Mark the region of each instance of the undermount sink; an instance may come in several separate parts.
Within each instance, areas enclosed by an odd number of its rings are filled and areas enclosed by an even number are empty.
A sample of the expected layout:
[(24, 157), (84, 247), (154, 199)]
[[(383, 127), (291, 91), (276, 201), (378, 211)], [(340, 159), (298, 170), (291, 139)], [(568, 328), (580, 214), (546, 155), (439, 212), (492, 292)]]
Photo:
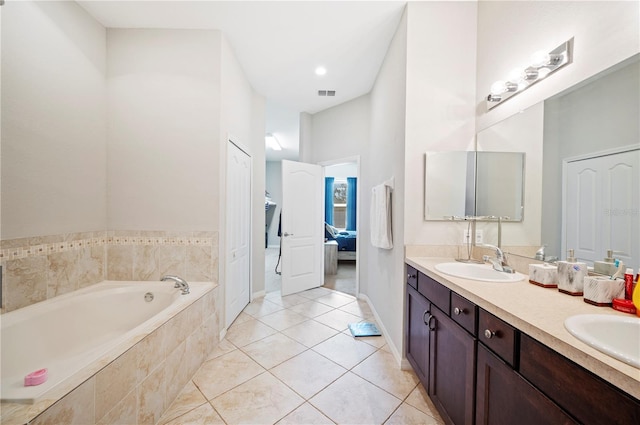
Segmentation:
[(489, 282), (517, 282), (525, 279), (525, 275), (518, 273), (510, 273), (495, 271), (492, 266), (488, 264), (478, 264), (455, 262), (449, 262), (447, 263), (441, 263), (436, 265), (435, 268), (438, 271), (453, 276), (473, 280)]
[(640, 369), (640, 318), (598, 314), (583, 314), (569, 317), (564, 322), (565, 328), (576, 338), (601, 352), (639, 369)]

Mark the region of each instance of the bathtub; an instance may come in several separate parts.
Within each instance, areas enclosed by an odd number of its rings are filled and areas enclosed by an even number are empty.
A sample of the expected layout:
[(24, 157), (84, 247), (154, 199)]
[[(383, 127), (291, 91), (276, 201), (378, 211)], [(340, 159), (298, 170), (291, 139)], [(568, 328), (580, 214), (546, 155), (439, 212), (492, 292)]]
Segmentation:
[[(2, 402), (33, 403), (58, 387), (77, 384), (88, 378), (87, 372), (94, 372), (115, 358), (212, 289), (214, 285), (210, 283), (190, 283), (191, 294), (181, 296), (181, 290), (173, 288), (173, 282), (118, 282), (106, 281), (77, 291), (60, 296), (2, 315), (1, 322), (1, 385), (0, 394)], [(43, 368), (48, 368), (48, 381), (36, 386), (24, 386), (25, 375)]]

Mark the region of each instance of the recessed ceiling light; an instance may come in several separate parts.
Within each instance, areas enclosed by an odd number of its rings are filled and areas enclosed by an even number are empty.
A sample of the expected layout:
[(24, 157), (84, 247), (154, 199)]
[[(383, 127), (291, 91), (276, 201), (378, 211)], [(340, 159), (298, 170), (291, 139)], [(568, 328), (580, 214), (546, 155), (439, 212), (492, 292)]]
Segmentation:
[(327, 72), (326, 68), (320, 66), (315, 69), (315, 74), (319, 76), (322, 76), (326, 74)]

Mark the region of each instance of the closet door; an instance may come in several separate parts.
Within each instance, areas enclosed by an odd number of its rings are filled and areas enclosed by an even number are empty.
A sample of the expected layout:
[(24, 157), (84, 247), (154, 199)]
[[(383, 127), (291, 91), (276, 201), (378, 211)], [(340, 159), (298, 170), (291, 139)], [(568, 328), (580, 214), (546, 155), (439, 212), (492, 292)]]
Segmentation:
[(251, 238), (251, 157), (230, 141), (228, 145), (227, 162), (227, 177), (226, 244), (226, 286), (225, 290), (226, 306), (226, 327), (230, 326), (244, 308), (250, 302)]

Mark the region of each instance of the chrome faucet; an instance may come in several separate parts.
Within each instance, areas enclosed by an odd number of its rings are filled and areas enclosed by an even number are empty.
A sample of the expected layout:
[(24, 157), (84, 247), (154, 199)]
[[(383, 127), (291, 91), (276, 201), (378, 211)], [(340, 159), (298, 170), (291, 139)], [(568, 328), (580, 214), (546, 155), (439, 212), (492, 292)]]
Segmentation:
[(504, 254), (500, 247), (488, 244), (483, 244), (479, 246), (495, 249), (496, 257), (494, 258), (487, 255), (483, 256), (483, 260), (492, 264), (494, 270), (507, 273), (515, 273), (515, 270), (508, 265)]
[(173, 275), (166, 275), (160, 279), (162, 282), (170, 280), (175, 282), (174, 288), (180, 288), (182, 292), (181, 293), (182, 295), (186, 295), (190, 293), (189, 286), (187, 282), (183, 279), (177, 276)]

